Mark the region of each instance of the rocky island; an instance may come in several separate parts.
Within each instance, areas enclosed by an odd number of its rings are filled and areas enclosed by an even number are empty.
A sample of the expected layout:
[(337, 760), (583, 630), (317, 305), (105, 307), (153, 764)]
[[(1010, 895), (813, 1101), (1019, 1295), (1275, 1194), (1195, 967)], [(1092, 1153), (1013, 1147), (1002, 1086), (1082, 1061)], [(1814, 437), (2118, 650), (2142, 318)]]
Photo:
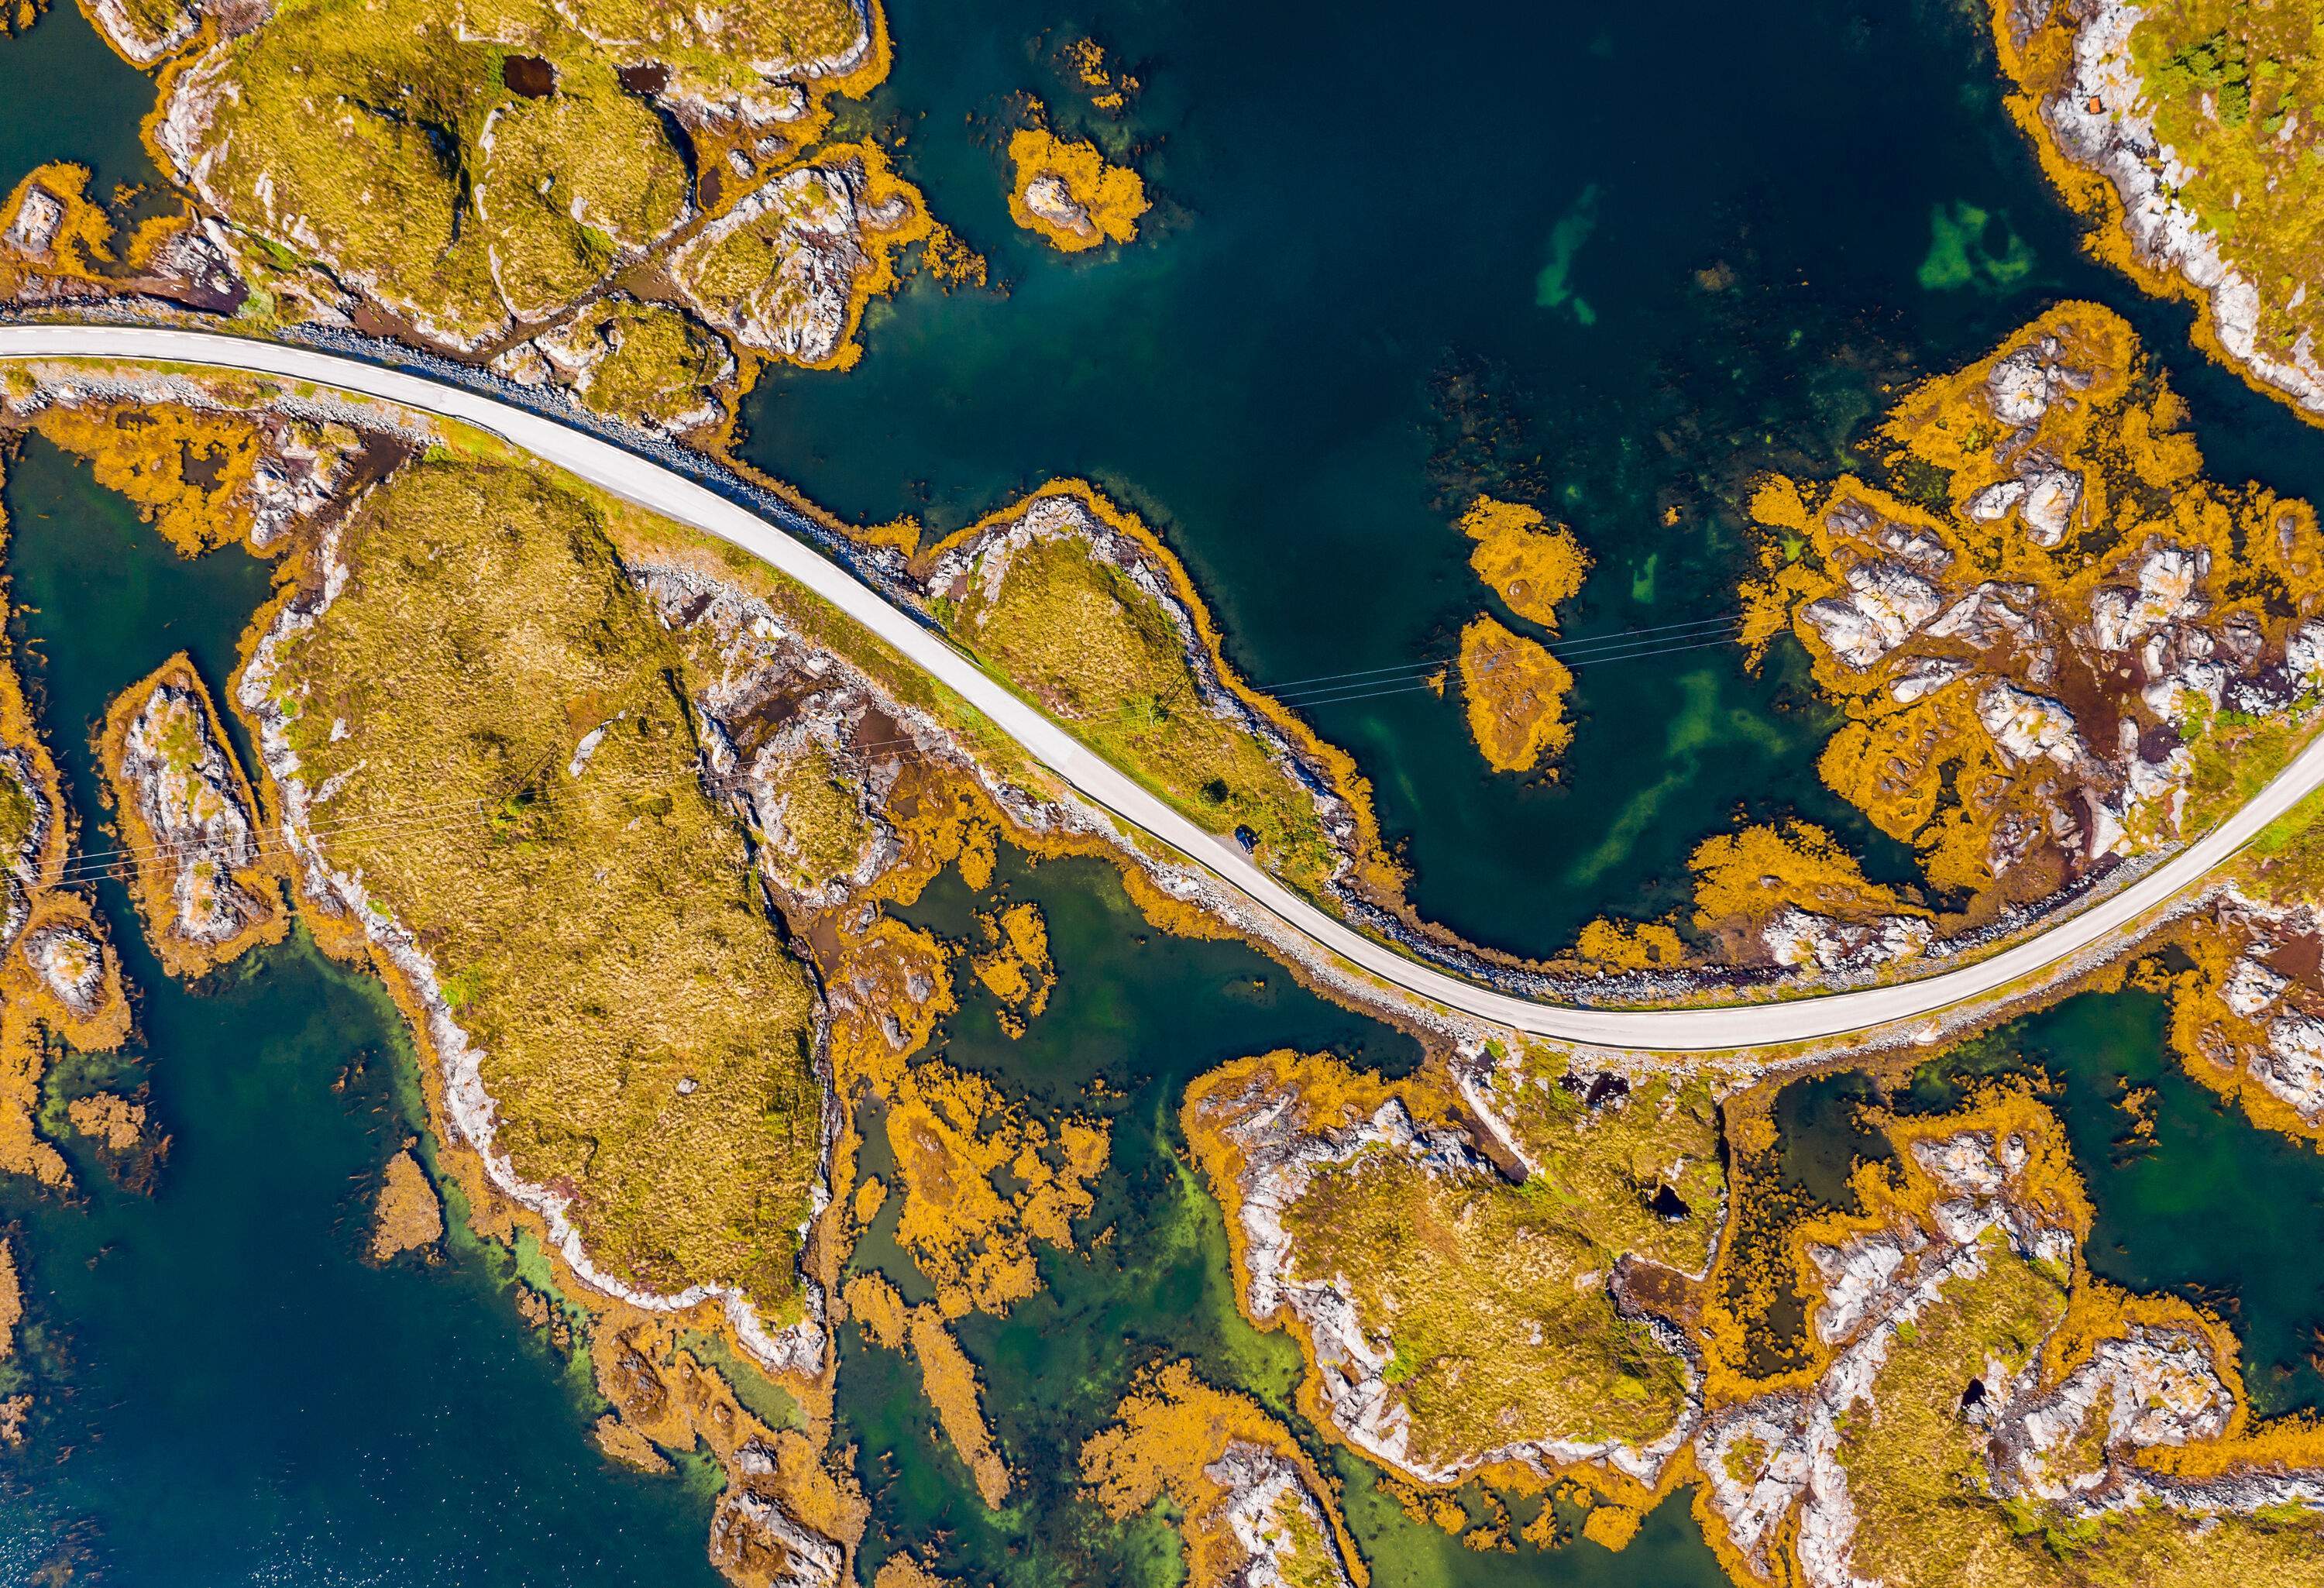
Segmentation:
[(206, 687), (188, 657), (181, 653), (120, 697), (108, 714), (102, 743), (106, 774), (114, 789), (122, 844), (136, 870), (136, 891), (156, 953), (171, 974), (201, 975), (258, 944), (279, 941), (289, 927), (281, 903), (278, 858), (262, 845), (255, 799), (233, 753)]
[(1008, 204), (1014, 221), (1063, 252), (1074, 253), (1135, 240), (1139, 218), (1150, 208), (1142, 180), (1135, 170), (1110, 163), (1094, 143), (1063, 139), (1042, 124), (1014, 132), (1007, 150), (1014, 175)]
[(1573, 683), (1572, 670), (1538, 642), (1515, 632), (1489, 615), (1479, 615), (1462, 630), (1457, 665), (1464, 711), (1471, 734), (1488, 763), (1500, 772), (1528, 772), (1560, 755), (1572, 743), (1574, 729), (1563, 714), (1563, 702)]
[(1489, 1050), (1393, 1084), (1324, 1057), (1280, 1053), (1223, 1066), (1190, 1085), (1182, 1117), (1190, 1144), (1227, 1213), (1240, 1299), (1257, 1325), (1292, 1329), (1310, 1366), (1304, 1394), (1324, 1425), (1367, 1456), (1422, 1484), (1452, 1486), (1480, 1473), (1574, 1472), (1616, 1500), (1651, 1487), (1688, 1432), (1697, 1380), (1683, 1334), (1697, 1320), (1695, 1288), (1711, 1262), (1725, 1204), (1714, 1086), (1706, 1081), (1580, 1069), (1560, 1053)]
[[(2220, 810), (2226, 765), (2246, 779), (2265, 774), (2243, 749), (2262, 724), (2304, 720), (2315, 699), (2324, 552), (2309, 504), (2207, 483), (2175, 396), (2143, 371), (2129, 328), (2106, 310), (2070, 304), (2018, 333), (1986, 361), (1911, 392), (1888, 418), (1893, 482), (1920, 501), (1849, 478), (1809, 493), (1781, 480), (1765, 486), (1754, 506), (1768, 532), (1766, 578), (1749, 587), (1755, 636), (1786, 620), (1815, 659), (1817, 682), (1850, 716), (1818, 764), (1823, 777), (1887, 832), (1923, 851), (1932, 883), (1964, 896), (1969, 919), (2043, 897), (2080, 878), (2197, 830)], [(1934, 772), (1939, 762), (1959, 762), (1949, 799)]]
[(2311, 1425), (2255, 1423), (2236, 1377), (2234, 1341), (2215, 1319), (2176, 1299), (2126, 1296), (2090, 1276), (2082, 1255), (2092, 1215), (2053, 1115), (2025, 1094), (2001, 1088), (1953, 1114), (1894, 1122), (1895, 1168), (1859, 1170), (1863, 1214), (1831, 1216), (1799, 1229), (1789, 1241), (1809, 1308), (1810, 1365), (1759, 1386), (1713, 1356), (1712, 1400), (1692, 1446), (1703, 1482), (1696, 1510), (1738, 1580), (1841, 1583), (2314, 1582), (2324, 1462)]
[[(1462, 630), (1457, 665), (1470, 734), (1487, 761), (1499, 772), (1530, 772), (1561, 754), (1572, 740), (1573, 727), (1564, 716), (1564, 701), (1573, 684), (1572, 671), (1539, 642), (1509, 628), (1490, 614), (1480, 614)], [(1463, 513), (1459, 526), (1472, 543), (1470, 567), (1517, 617), (1554, 635), (1559, 631), (1558, 607), (1579, 592), (1592, 559), (1565, 526), (1550, 524), (1533, 508), (1480, 494)]]

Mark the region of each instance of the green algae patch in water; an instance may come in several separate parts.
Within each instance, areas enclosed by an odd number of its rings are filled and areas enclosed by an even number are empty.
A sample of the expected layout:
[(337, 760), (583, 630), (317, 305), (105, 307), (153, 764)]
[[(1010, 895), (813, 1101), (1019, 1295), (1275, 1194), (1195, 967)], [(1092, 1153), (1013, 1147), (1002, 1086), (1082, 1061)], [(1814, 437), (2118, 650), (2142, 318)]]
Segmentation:
[[(107, 880), (97, 895), (139, 995), (138, 1048), (123, 1059), (148, 1077), (155, 1126), (172, 1139), (151, 1196), (123, 1190), (73, 1139), (63, 1142), (85, 1196), (70, 1204), (0, 1182), (0, 1212), (27, 1273), (29, 1387), (36, 1398), (27, 1447), (0, 1469), (0, 1580), (17, 1583), (54, 1562), (119, 1588), (198, 1588), (257, 1583), (337, 1588), (387, 1583), (450, 1588), (718, 1586), (703, 1553), (713, 1495), (704, 1473), (658, 1482), (613, 1470), (586, 1442), (597, 1405), (515, 1316), (497, 1271), (454, 1242), (445, 1261), (375, 1267), (365, 1260), (369, 1187), (416, 1124), (408, 1035), (381, 985), (324, 958), (301, 932), (190, 989), (164, 976), (141, 938), (126, 891)], [(108, 697), (180, 647), (223, 678), (243, 624), (268, 589), (267, 569), (235, 551), (185, 561), (52, 449), (31, 444), (7, 480), (18, 643), (86, 835), (102, 819), (88, 737)]]
[(1599, 185), (1592, 183), (1584, 187), (1579, 196), (1551, 228), (1546, 260), (1536, 278), (1534, 300), (1537, 307), (1554, 309), (1568, 309), (1578, 323), (1586, 328), (1596, 324), (1596, 311), (1572, 290), (1572, 276), (1577, 254), (1598, 226)]
[[(1997, 215), (1962, 199), (1931, 207), (1930, 216), (1930, 246), (1915, 275), (1923, 291), (1942, 292), (1971, 288), (1987, 292), (2008, 292), (2026, 284), (2037, 263), (2031, 251), (2004, 215)], [(1990, 246), (1998, 233), (1998, 247)]]

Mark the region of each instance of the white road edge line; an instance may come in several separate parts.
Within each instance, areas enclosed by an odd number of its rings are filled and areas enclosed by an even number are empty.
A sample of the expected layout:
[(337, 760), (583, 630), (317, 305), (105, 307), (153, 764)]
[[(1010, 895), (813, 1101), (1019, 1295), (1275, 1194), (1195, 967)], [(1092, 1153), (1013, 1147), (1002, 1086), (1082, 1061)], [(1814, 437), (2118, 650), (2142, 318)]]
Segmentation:
[(788, 533), (669, 468), (574, 428), (462, 387), (313, 349), (206, 332), (134, 326), (0, 325), (0, 359), (87, 358), (217, 367), (332, 387), (468, 424), (634, 503), (742, 548), (816, 594), (952, 690), (1088, 799), (1188, 857), (1303, 937), (1362, 971), (1419, 998), (1519, 1031), (1602, 1048), (1658, 1052), (1737, 1050), (1840, 1037), (1918, 1019), (2003, 989), (2090, 947), (2201, 881), (2324, 780), (2324, 738), (2310, 745), (2249, 802), (2201, 838), (2110, 896), (2024, 940), (1969, 965), (1900, 984), (1752, 1004), (1684, 1010), (1602, 1010), (1545, 1004), (1489, 989), (1428, 966), (1361, 935), (1263, 872), (1231, 840), (1204, 831), (1093, 752), (853, 576)]

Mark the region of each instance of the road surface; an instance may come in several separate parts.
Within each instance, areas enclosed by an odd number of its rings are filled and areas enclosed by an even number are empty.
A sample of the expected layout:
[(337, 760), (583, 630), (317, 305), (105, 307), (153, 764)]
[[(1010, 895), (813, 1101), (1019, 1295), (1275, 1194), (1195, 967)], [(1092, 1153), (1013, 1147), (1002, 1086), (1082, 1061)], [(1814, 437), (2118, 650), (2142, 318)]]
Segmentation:
[(473, 425), (619, 496), (746, 549), (823, 597), (955, 693), (1093, 803), (1178, 850), (1320, 948), (1424, 1000), (1527, 1033), (1606, 1048), (1661, 1052), (1730, 1050), (1833, 1038), (1920, 1019), (1988, 995), (2090, 948), (2204, 880), (2259, 832), (2324, 781), (2324, 738), (2311, 744), (2259, 794), (2222, 824), (2119, 891), (1978, 962), (1895, 985), (1706, 1009), (1623, 1011), (1563, 1006), (1503, 993), (1439, 970), (1360, 934), (1262, 871), (1231, 839), (1204, 831), (1088, 749), (923, 625), (804, 541), (669, 468), (591, 434), (459, 385), (310, 348), (202, 332), (130, 326), (0, 325), (0, 358), (89, 357), (213, 366), (327, 385)]

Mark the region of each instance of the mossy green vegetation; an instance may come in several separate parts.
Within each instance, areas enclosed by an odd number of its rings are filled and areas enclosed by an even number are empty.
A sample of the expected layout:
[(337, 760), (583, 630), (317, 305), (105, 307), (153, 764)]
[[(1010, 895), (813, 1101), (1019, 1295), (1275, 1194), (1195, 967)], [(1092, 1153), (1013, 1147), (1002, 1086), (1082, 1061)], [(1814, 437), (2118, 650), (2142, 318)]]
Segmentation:
[(159, 135), (204, 196), (238, 225), (367, 289), (388, 308), (459, 344), (475, 344), (496, 331), (508, 318), (493, 284), (491, 246), (470, 210), (469, 181), (485, 165), (479, 142), (494, 111), (514, 97), (502, 83), (493, 47), (462, 34), (455, 17), (433, 0), (386, 0), (376, 6), (315, 0), (281, 9), (267, 25), (226, 44), (175, 81), (178, 118), (200, 129), (182, 135), (167, 121)]
[(735, 362), (721, 340), (676, 309), (613, 296), (590, 303), (542, 345), (560, 363), (578, 372), (573, 377), (574, 391), (594, 410), (626, 422), (666, 431), (687, 430), (715, 422), (725, 412), (722, 394), (737, 371)]
[(1636, 1256), (1682, 1272), (1699, 1272), (1710, 1262), (1721, 1220), (1725, 1190), (1716, 1097), (1710, 1081), (1701, 1075), (1648, 1073), (1614, 1088), (1576, 1070), (1567, 1054), (1546, 1048), (1527, 1048), (1520, 1058), (1499, 1064), (1483, 1077), (1479, 1093), (1506, 1122), (1515, 1143), (1531, 1166), (1518, 1191), (1537, 1205), (1561, 1208), (1609, 1254)]
[(2224, 254), (2258, 282), (2273, 313), (2274, 340), (2288, 346), (2301, 332), (2324, 331), (2324, 303), (2292, 302), (2300, 283), (2318, 282), (2324, 268), (2324, 121), (2316, 108), (2324, 99), (2324, 15), (2294, 0), (2169, 0), (2144, 7), (2129, 41), (2160, 138), (2174, 151), (2185, 176), (2173, 192), (2221, 242)]
[(414, 464), (368, 499), (343, 533), (346, 585), (305, 629), (287, 632), (272, 681), (307, 789), (333, 790), (313, 813), (327, 860), (423, 946), (473, 1043), (497, 1118), (496, 1144), (523, 1179), (567, 1193), (594, 1262), (625, 1281), (667, 1293), (695, 1284), (735, 1284), (774, 1316), (795, 1310), (797, 1242), (819, 1158), (822, 1088), (814, 1070), (815, 995), (754, 883), (742, 834), (704, 791), (675, 646), (626, 579), (586, 498), (522, 467), (443, 457)]
[(2164, 0), (2139, 6), (2070, 5), (2061, 0), (1990, 0), (2001, 63), (2020, 88), (2010, 104), (2057, 185), (2095, 224), (2094, 248), (2151, 291), (2198, 300), (2197, 341), (2264, 392), (2292, 401), (2312, 420), (2324, 411), (2324, 379), (2312, 346), (2324, 324), (2324, 17), (2301, 0)]
[(669, 69), (671, 91), (712, 101), (767, 91), (772, 80), (835, 81), (842, 89), (860, 86), (845, 80), (853, 72), (884, 71), (882, 28), (875, 4), (860, 7), (850, 0), (744, 0), (710, 11), (673, 7), (650, 0), (585, 0), (584, 5), (556, 4), (551, 0), (466, 0), (460, 11), (474, 32), (545, 56), (583, 42), (623, 64), (660, 64)]
[[(2069, 1297), (2060, 1274), (1991, 1233), (1983, 1243), (1983, 1270), (1950, 1282), (1909, 1329), (1899, 1329), (1872, 1386), (1873, 1408), (1845, 1420), (1837, 1454), (1859, 1518), (1853, 1562), (1860, 1574), (1898, 1588), (2065, 1584), (2136, 1588), (2241, 1583), (2312, 1583), (2324, 1580), (2324, 1543), (2313, 1517), (2214, 1517), (2201, 1532), (2159, 1502), (2103, 1519), (2070, 1516), (2034, 1500), (1993, 1499), (1987, 1467), (1988, 1434), (1962, 1415), (1963, 1385), (1996, 1371), (2023, 1371), (2066, 1321)], [(2107, 1415), (2102, 1408), (2070, 1448), (2093, 1468), (2100, 1464)]]
[[(1384, 1354), (1380, 1417), (1410, 1418), (1400, 1463), (1416, 1473), (1463, 1473), (1526, 1447), (1644, 1446), (1671, 1433), (1688, 1404), (1685, 1366), (1615, 1294), (1613, 1273), (1623, 1258), (1693, 1269), (1706, 1264), (1722, 1208), (1714, 1111), (1707, 1089), (1650, 1078), (1633, 1090), (1615, 1077), (1579, 1076), (1545, 1055), (1504, 1061), (1490, 1089), (1510, 1142), (1532, 1162), (1517, 1177), (1476, 1149), (1473, 1122), (1448, 1081), (1433, 1072), (1389, 1084), (1325, 1057), (1280, 1053), (1223, 1066), (1191, 1085), (1183, 1116), (1192, 1147), (1229, 1212), (1237, 1273), (1245, 1295), (1283, 1292), (1294, 1298), (1255, 1322), (1297, 1332), (1317, 1369), (1343, 1348), (1322, 1338), (1297, 1297), (1321, 1288), (1340, 1292), (1370, 1348)], [(1278, 1251), (1256, 1259), (1242, 1210), (1261, 1203), (1274, 1210), (1285, 1237)], [(1366, 1370), (1342, 1357), (1333, 1373), (1364, 1378)]]
[(1188, 653), (1192, 619), (1164, 598), (1141, 558), (1099, 549), (1101, 540), (1117, 549), (1130, 538), (1096, 521), (1087, 499), (1050, 494), (975, 528), (939, 549), (937, 609), (947, 627), (978, 659), (1069, 726), (1074, 733), (1205, 827), (1223, 835), (1241, 827), (1255, 836), (1259, 861), (1301, 888), (1319, 895), (1341, 867), (1343, 854), (1327, 829), (1315, 795), (1253, 725), (1264, 719), (1217, 708)]
[(594, 62), (567, 68), (549, 97), (516, 98), (495, 108), (484, 134), (484, 156), (475, 197), (491, 254), (494, 277), (512, 311), (527, 319), (552, 313), (603, 279), (623, 250), (638, 250), (676, 224), (687, 203), (687, 170), (650, 105), (621, 89), (610, 68)]
[(878, 144), (857, 143), (831, 147), (754, 189), (745, 199), (683, 242), (671, 259), (671, 272), (695, 311), (755, 353), (812, 367), (847, 368), (862, 355), (854, 335), (866, 302), (896, 284), (896, 255), (905, 245), (929, 236), (934, 226), (917, 190), (898, 179)]
[(1564, 1220), (1554, 1191), (1534, 1196), (1494, 1184), (1489, 1169), (1458, 1177), (1434, 1174), (1379, 1147), (1320, 1174), (1285, 1224), (1300, 1255), (1292, 1272), (1300, 1281), (1345, 1281), (1366, 1326), (1388, 1340), (1394, 1353), (1383, 1376), (1413, 1417), (1416, 1457), (1448, 1465), (1517, 1442), (1549, 1438), (1644, 1444), (1666, 1432), (1683, 1408), (1683, 1385), (1679, 1362), (1655, 1343), (1643, 1325), (1622, 1318), (1597, 1283), (1605, 1274), (1600, 1247)]
[(781, 830), (769, 835), (769, 842), (779, 854), (778, 863), (794, 890), (807, 893), (843, 880), (854, 871), (878, 830), (845, 767), (830, 746), (811, 740), (781, 763), (774, 780), (782, 806)]

